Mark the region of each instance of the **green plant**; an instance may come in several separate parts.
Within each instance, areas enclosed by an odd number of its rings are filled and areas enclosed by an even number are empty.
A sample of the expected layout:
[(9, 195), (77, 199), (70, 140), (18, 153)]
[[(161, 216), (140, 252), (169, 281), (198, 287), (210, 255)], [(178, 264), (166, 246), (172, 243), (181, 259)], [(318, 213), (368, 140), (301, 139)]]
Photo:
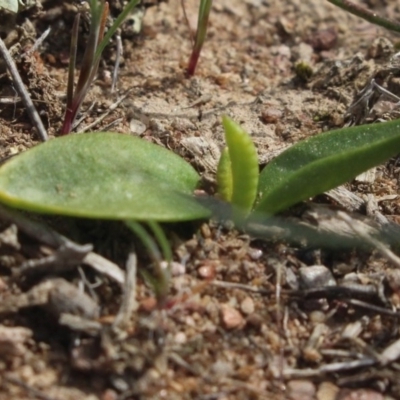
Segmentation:
[[(79, 217), (123, 220), (145, 245), (154, 264), (153, 273), (143, 272), (144, 277), (152, 286), (160, 305), (165, 302), (168, 291), (170, 276), (169, 264), (172, 259), (171, 249), (165, 236), (157, 221), (180, 221), (209, 218), (212, 211), (193, 194), (200, 180), (196, 171), (180, 157), (165, 149), (141, 139), (125, 135), (102, 132), (88, 135), (71, 135), (51, 140), (15, 157), (0, 167), (0, 202), (13, 207), (36, 212)], [(231, 217), (241, 229), (249, 222), (263, 220), (297, 203), (342, 184), (364, 171), (383, 162), (400, 151), (400, 121), (395, 121), (342, 129), (321, 134), (296, 144), (271, 161), (260, 175), (255, 147), (249, 135), (238, 124), (224, 116), (223, 123), (227, 148), (223, 150), (217, 172), (218, 192), (225, 208), (232, 208)], [(90, 0), (91, 22), (89, 38), (75, 91), (73, 83), (78, 35), (79, 15), (75, 18), (72, 35), (67, 97), (67, 107), (62, 133), (69, 133), (80, 106), (96, 74), (102, 52), (115, 31), (139, 0), (131, 0), (105, 35), (108, 4), (103, 0)], [(196, 37), (188, 69), (189, 74), (194, 74), (205, 36), (212, 1), (201, 1)], [(351, 11), (352, 2), (328, 0)], [(137, 221), (145, 221), (150, 232)], [(224, 213), (216, 207), (218, 218)]]
[(187, 71), (189, 76), (193, 76), (195, 72), (196, 68), (205, 39), (207, 31), (208, 21), (211, 8), (212, 4), (212, 0), (200, 0), (198, 17), (197, 28), (194, 40), (192, 51), (189, 61)]
[[(0, 201), (8, 206), (44, 213), (92, 218), (151, 221), (179, 221), (206, 218), (212, 214), (193, 194), (200, 176), (180, 157), (167, 150), (138, 138), (113, 133), (94, 133), (89, 135), (74, 135), (58, 138), (39, 145), (16, 157), (0, 167)], [(364, 171), (383, 162), (400, 151), (400, 121), (395, 121), (341, 129), (323, 133), (298, 143), (282, 153), (268, 164), (259, 176), (256, 152), (250, 138), (241, 127), (225, 116), (224, 125), (228, 148), (223, 154), (218, 173), (219, 192), (224, 200), (231, 203), (238, 212), (233, 215), (242, 217), (248, 215), (250, 211), (271, 215), (283, 210), (294, 204), (342, 184)]]
[(74, 91), (74, 75), (75, 69), (77, 48), (80, 14), (77, 15), (74, 21), (71, 37), (70, 60), (68, 73), (67, 96), (67, 102), (63, 125), (61, 131), (62, 135), (70, 133), (80, 107), (94, 79), (97, 72), (101, 56), (104, 49), (115, 32), (130, 12), (139, 2), (139, 0), (132, 0), (126, 5), (124, 9), (105, 34), (105, 28), (109, 11), (109, 4), (103, 0), (90, 0), (90, 27), (89, 36), (84, 55), (78, 81)]
[[(292, 205), (333, 188), (348, 181), (364, 171), (385, 161), (400, 151), (400, 122), (397, 120), (388, 122), (341, 129), (323, 133), (298, 143), (282, 153), (268, 164), (260, 174), (258, 188), (258, 200), (255, 204), (250, 206), (257, 215), (272, 215), (286, 209)], [(230, 155), (233, 148), (237, 148), (237, 157), (232, 159), (232, 171), (236, 162), (236, 169), (245, 168), (252, 171), (247, 182), (247, 189), (244, 189), (245, 183), (236, 182), (238, 175), (233, 174), (229, 175), (229, 163), (226, 167), (226, 153), (222, 155), (219, 171), (223, 171), (222, 176), (218, 180), (220, 186), (219, 192), (224, 194), (224, 199), (229, 200), (225, 193), (230, 193), (235, 184), (239, 185), (248, 193), (253, 193), (257, 180), (254, 175), (256, 162), (253, 155), (249, 156), (247, 151), (240, 152), (239, 149), (247, 147), (238, 141), (227, 140)], [(225, 118), (224, 124), (226, 137), (235, 138), (244, 136), (244, 132), (240, 127)], [(232, 196), (230, 201), (234, 206), (243, 208), (247, 213), (253, 194), (245, 202), (239, 201)], [(246, 174), (241, 172), (242, 177)]]

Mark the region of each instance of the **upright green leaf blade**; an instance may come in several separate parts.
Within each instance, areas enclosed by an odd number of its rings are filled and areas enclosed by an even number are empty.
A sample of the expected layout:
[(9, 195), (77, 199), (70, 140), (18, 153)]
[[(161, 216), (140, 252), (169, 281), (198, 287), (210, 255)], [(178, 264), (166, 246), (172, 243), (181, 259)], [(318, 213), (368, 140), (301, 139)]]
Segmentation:
[(229, 150), (226, 146), (221, 153), (221, 154), (217, 169), (216, 177), (218, 189), (218, 193), (221, 199), (227, 202), (231, 202), (232, 198), (233, 185), (232, 178), (232, 169), (230, 157)]
[(228, 117), (224, 115), (223, 120), (223, 124), (225, 132), (225, 138), (229, 152), (229, 156), (231, 163), (231, 171), (232, 189), (231, 201), (232, 205), (243, 211), (244, 215), (252, 209), (256, 196), (259, 176), (258, 159), (255, 147), (251, 138), (241, 127)]
[(138, 138), (125, 135), (109, 133), (94, 133), (85, 135), (71, 135), (55, 139), (35, 147), (9, 161), (0, 168), (0, 201), (10, 206), (44, 213), (107, 219), (126, 219), (172, 221), (193, 219), (207, 217), (210, 212), (199, 204), (192, 194), (200, 178), (191, 166), (178, 156), (163, 148)]
[(286, 150), (271, 162), (260, 174), (259, 187), (261, 198), (256, 207), (256, 211), (272, 214), (279, 212), (300, 201), (324, 192), (348, 181), (364, 171), (385, 161), (394, 155), (400, 152), (400, 120), (388, 122), (347, 128), (324, 133), (301, 142)]

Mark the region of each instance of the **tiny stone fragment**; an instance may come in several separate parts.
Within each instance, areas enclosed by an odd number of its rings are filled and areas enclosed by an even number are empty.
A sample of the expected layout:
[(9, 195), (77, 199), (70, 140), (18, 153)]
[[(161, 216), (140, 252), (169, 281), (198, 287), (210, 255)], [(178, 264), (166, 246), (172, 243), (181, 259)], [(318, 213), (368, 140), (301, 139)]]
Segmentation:
[(255, 307), (254, 302), (251, 297), (247, 297), (241, 302), (240, 307), (241, 310), (244, 314), (249, 315), (255, 312)]
[(287, 387), (288, 398), (291, 400), (314, 400), (316, 391), (315, 385), (311, 381), (303, 380), (293, 380), (288, 382)]
[(372, 390), (366, 389), (357, 389), (353, 390), (345, 389), (341, 391), (337, 397), (337, 400), (384, 400), (384, 398), (382, 394), (378, 392)]
[(16, 356), (20, 356), (26, 352), (25, 342), (30, 338), (31, 338), (33, 334), (31, 330), (23, 327), (7, 327), (0, 324), (0, 358), (6, 358)]
[(281, 120), (283, 116), (283, 112), (279, 109), (273, 108), (268, 107), (262, 111), (260, 117), (261, 121), (267, 124), (272, 124), (276, 123), (280, 120)]
[(226, 329), (240, 329), (244, 327), (245, 323), (245, 321), (243, 317), (239, 311), (232, 307), (226, 304), (225, 304), (221, 306), (221, 314), (223, 323)]
[(318, 310), (317, 310), (310, 312), (309, 317), (310, 321), (314, 323), (321, 323), (325, 322), (326, 318), (327, 318), (326, 313), (323, 312)]
[(206, 279), (212, 279), (214, 278), (216, 273), (214, 265), (208, 264), (207, 265), (203, 265), (198, 268), (198, 273), (201, 278)]
[(248, 254), (250, 258), (254, 261), (255, 261), (259, 260), (262, 256), (263, 255), (263, 251), (260, 249), (253, 248), (249, 248), (248, 250)]
[(330, 270), (326, 267), (322, 265), (315, 265), (313, 266), (301, 267), (299, 270), (300, 285), (302, 289), (310, 289), (318, 287), (332, 286), (336, 286), (336, 282)]
[(317, 400), (336, 400), (338, 392), (339, 392), (339, 388), (331, 382), (326, 381), (321, 383), (318, 388), (317, 394), (316, 396)]
[[(170, 272), (172, 276), (178, 276), (183, 275), (186, 273), (186, 269), (185, 266), (181, 263), (174, 261), (173, 260), (170, 264)], [(167, 261), (163, 261), (160, 264), (160, 266), (164, 271), (167, 267), (168, 269), (168, 263)]]
[(131, 119), (130, 124), (130, 131), (135, 135), (141, 136), (139, 135), (141, 135), (145, 132), (147, 128), (145, 124), (139, 120), (135, 119)]
[(21, 246), (18, 240), (18, 231), (16, 225), (12, 224), (6, 229), (0, 233), (0, 247), (6, 246), (12, 248), (16, 250), (19, 250)]
[(332, 49), (335, 45), (337, 41), (338, 37), (337, 32), (335, 28), (329, 28), (327, 29), (322, 29), (315, 32), (313, 34), (309, 39), (308, 42), (313, 48), (316, 51), (326, 51)]
[(211, 367), (211, 372), (218, 377), (228, 376), (232, 374), (234, 370), (231, 363), (228, 362), (223, 360), (217, 360)]

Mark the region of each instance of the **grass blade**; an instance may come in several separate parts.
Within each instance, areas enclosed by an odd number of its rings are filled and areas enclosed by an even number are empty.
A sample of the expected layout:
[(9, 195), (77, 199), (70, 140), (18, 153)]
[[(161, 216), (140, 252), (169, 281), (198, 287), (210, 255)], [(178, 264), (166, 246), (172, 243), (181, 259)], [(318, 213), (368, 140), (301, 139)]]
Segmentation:
[(200, 56), (201, 50), (205, 40), (208, 25), (208, 21), (211, 8), (212, 4), (212, 0), (201, 0), (199, 10), (197, 29), (195, 37), (195, 42), (193, 47), (191, 56), (189, 60), (188, 71), (188, 75), (193, 76)]

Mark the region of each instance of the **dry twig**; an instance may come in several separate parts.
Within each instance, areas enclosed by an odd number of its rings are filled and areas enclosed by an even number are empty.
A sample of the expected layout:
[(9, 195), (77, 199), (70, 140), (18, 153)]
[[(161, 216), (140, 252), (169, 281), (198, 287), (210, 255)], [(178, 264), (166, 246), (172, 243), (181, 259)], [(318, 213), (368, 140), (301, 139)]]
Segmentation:
[[(35, 221), (26, 217), (21, 213), (15, 210), (12, 210), (0, 204), (0, 219), (15, 224), (18, 228), (26, 234), (47, 245), (55, 249), (61, 248), (64, 246), (74, 249), (82, 248), (83, 247), (71, 241), (58, 233), (49, 227), (37, 221)], [(125, 273), (115, 264), (101, 256), (93, 252), (89, 251), (82, 259), (82, 263), (87, 265), (99, 272), (107, 276), (122, 285), (125, 280)]]
[(130, 252), (126, 265), (126, 273), (125, 277), (124, 290), (122, 302), (118, 313), (115, 319), (113, 324), (113, 328), (122, 329), (128, 325), (130, 319), (133, 312), (138, 309), (138, 305), (136, 299), (136, 286), (137, 264), (137, 258), (135, 252)]
[(353, 221), (346, 213), (339, 211), (337, 214), (340, 219), (347, 223), (350, 228), (368, 243), (374, 247), (385, 257), (390, 261), (397, 267), (400, 268), (400, 258), (395, 255), (390, 249), (381, 242), (371, 236), (366, 232), (359, 227), (358, 225), (353, 223)]
[(39, 138), (43, 141), (48, 141), (48, 136), (46, 130), (38, 113), (32, 101), (28, 92), (25, 87), (15, 64), (5, 44), (0, 37), (0, 52), (2, 56), (13, 79), (16, 88), (25, 105), (25, 106), (33, 124), (36, 128), (39, 134)]

